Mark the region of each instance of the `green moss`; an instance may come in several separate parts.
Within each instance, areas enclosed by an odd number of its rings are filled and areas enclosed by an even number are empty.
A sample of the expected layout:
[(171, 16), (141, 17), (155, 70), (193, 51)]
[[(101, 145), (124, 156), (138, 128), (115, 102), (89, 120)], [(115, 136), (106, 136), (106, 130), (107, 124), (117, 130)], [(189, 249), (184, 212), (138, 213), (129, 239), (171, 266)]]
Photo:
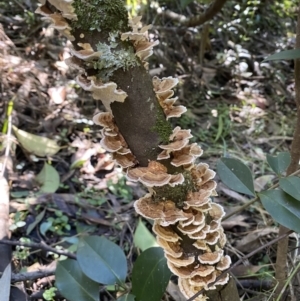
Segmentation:
[(182, 208), (186, 199), (188, 192), (193, 191), (195, 191), (195, 189), (193, 181), (191, 176), (189, 172), (184, 172), (183, 175), (185, 179), (184, 183), (181, 185), (177, 185), (174, 187), (167, 185), (160, 187), (154, 187), (154, 191), (157, 193), (153, 196), (156, 201), (167, 200), (171, 200), (176, 203), (177, 208)]
[(169, 138), (172, 133), (172, 128), (171, 124), (167, 121), (162, 109), (159, 108), (157, 111), (156, 120), (156, 124), (150, 130), (158, 133), (158, 134), (160, 138), (163, 143), (167, 143), (169, 142)]
[(124, 4), (125, 2), (122, 0), (75, 0), (73, 4), (77, 17), (77, 21), (73, 21), (73, 27), (88, 31), (98, 30), (99, 31), (120, 31), (124, 32), (128, 30), (128, 14)]

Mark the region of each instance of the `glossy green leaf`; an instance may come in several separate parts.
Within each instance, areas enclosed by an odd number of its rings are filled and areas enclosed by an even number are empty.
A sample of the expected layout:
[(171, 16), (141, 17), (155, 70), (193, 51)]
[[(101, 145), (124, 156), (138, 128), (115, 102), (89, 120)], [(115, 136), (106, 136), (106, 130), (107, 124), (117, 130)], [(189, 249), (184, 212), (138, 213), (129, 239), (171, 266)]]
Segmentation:
[(58, 289), (63, 296), (70, 301), (99, 301), (99, 284), (95, 282), (86, 276), (82, 271), (77, 261), (71, 259), (67, 259), (62, 261), (58, 261), (55, 276), (55, 284)]
[(122, 296), (117, 299), (116, 301), (135, 301), (135, 296), (131, 294), (126, 294)]
[(0, 280), (0, 291), (1, 301), (8, 301), (10, 300), (11, 282), (11, 263), (9, 263), (5, 269)]
[(77, 255), (77, 259), (82, 270), (88, 277), (100, 283), (109, 285), (117, 283), (124, 283), (127, 273), (127, 263), (125, 255), (121, 248), (115, 244), (104, 237), (94, 236), (87, 236), (89, 237), (84, 237), (79, 240)]
[(281, 152), (276, 156), (272, 156), (267, 154), (267, 161), (270, 166), (275, 173), (280, 174), (284, 172), (288, 167), (291, 161), (291, 157), (289, 152)]
[(164, 256), (164, 252), (161, 248), (157, 247), (153, 247), (148, 249), (142, 253), (134, 264), (132, 274), (132, 292), (136, 297), (136, 301), (160, 301), (165, 291), (169, 281), (171, 274), (170, 270), (168, 268), (166, 259)]
[(300, 201), (300, 178), (295, 176), (288, 176), (290, 177), (282, 178), (279, 181), (279, 182), (281, 189), (294, 198), (299, 201)]
[(290, 50), (285, 50), (274, 54), (270, 56), (263, 60), (263, 62), (267, 61), (276, 60), (288, 60), (299, 59), (300, 57), (300, 50), (298, 49), (292, 49)]
[(142, 221), (140, 218), (136, 229), (136, 230), (134, 234), (134, 244), (143, 251), (149, 248), (153, 247), (157, 247), (158, 245), (154, 236), (148, 229)]
[(40, 192), (45, 193), (54, 193), (59, 188), (60, 182), (60, 178), (58, 173), (54, 167), (46, 163), (45, 163), (42, 169), (38, 175), (36, 177), (37, 182), (41, 185), (40, 190)]
[(57, 144), (55, 140), (52, 140), (48, 138), (31, 134), (17, 128), (17, 127), (13, 126), (13, 129), (16, 136), (21, 145), (24, 149), (30, 153), (40, 157), (51, 156), (55, 155), (60, 149), (59, 145)]
[(44, 217), (46, 210), (45, 208), (44, 210), (39, 213), (36, 217), (34, 222), (28, 225), (26, 232), (26, 235), (29, 235), (34, 228), (41, 222)]
[(223, 183), (227, 185), (231, 189), (238, 192), (246, 194), (251, 196), (255, 196), (254, 184), (251, 172), (249, 168), (245, 164), (240, 161), (236, 159), (228, 158), (221, 158), (217, 164), (217, 172)]
[(260, 193), (259, 192), (259, 196), (265, 209), (269, 212), (273, 219), (282, 225), (296, 232), (300, 233), (300, 202), (290, 196), (281, 190), (271, 190)]

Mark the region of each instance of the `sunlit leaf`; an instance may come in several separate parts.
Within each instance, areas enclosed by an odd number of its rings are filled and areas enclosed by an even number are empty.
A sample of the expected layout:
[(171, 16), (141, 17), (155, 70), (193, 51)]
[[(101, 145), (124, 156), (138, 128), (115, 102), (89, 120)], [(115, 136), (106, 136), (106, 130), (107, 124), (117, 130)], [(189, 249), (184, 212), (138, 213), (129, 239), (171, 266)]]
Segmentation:
[(136, 230), (134, 234), (134, 244), (143, 251), (151, 247), (157, 247), (158, 245), (154, 236), (147, 228), (141, 220), (140, 218), (136, 229)]
[(59, 188), (60, 182), (60, 178), (58, 173), (54, 167), (46, 163), (45, 163), (42, 169), (38, 175), (36, 177), (37, 182), (41, 185), (40, 190), (40, 192), (45, 193), (54, 193)]
[(255, 195), (254, 186), (252, 175), (250, 170), (245, 164), (240, 161), (236, 159), (228, 158), (221, 158), (217, 164), (217, 172), (223, 183), (227, 185), (231, 189), (238, 192), (253, 196)]
[(30, 153), (40, 157), (51, 156), (55, 155), (60, 149), (59, 145), (55, 141), (48, 138), (39, 136), (32, 134), (26, 132), (17, 128), (17, 127), (13, 126), (13, 129), (16, 136), (21, 145), (24, 149)]
[(266, 159), (267, 157), (267, 161), (270, 166), (275, 173), (280, 174), (284, 172), (288, 167), (291, 161), (291, 157), (289, 152), (281, 152), (276, 156), (272, 156), (267, 154)]
[(95, 282), (86, 276), (82, 271), (77, 261), (71, 259), (67, 259), (62, 261), (58, 261), (55, 276), (55, 284), (58, 289), (63, 296), (70, 301), (99, 301), (99, 284)]
[(300, 233), (300, 202), (290, 196), (281, 190), (271, 190), (260, 193), (259, 192), (259, 196), (265, 209), (269, 212), (273, 219), (282, 225), (296, 232)]
[(136, 301), (160, 301), (165, 291), (170, 278), (171, 274), (170, 270), (168, 268), (166, 259), (164, 256), (164, 251), (158, 247), (153, 247), (155, 248), (150, 248), (143, 252), (142, 253), (134, 264), (132, 274), (132, 292), (136, 297)]
[(299, 201), (300, 201), (300, 178), (295, 176), (288, 176), (290, 177), (282, 178), (279, 181), (280, 186), (282, 189), (284, 191), (291, 196)]
[(298, 49), (293, 49), (289, 50), (285, 50), (274, 54), (270, 56), (263, 60), (263, 62), (267, 61), (276, 60), (291, 60), (300, 58), (300, 50)]
[(108, 285), (118, 283), (124, 283), (127, 273), (127, 263), (125, 255), (121, 248), (115, 244), (104, 237), (94, 236), (88, 236), (80, 239), (78, 247), (77, 255), (77, 259), (82, 270), (88, 277), (100, 283)]
[(117, 299), (116, 301), (135, 301), (135, 296), (131, 294), (126, 294), (122, 296)]

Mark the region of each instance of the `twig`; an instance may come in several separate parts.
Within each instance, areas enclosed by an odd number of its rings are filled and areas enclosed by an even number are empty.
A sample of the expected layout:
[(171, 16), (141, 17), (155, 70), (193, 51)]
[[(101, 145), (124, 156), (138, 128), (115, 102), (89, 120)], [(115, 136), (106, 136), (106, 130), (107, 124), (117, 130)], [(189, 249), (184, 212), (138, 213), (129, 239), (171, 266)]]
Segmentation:
[(56, 268), (52, 268), (50, 269), (40, 270), (31, 272), (27, 272), (15, 274), (12, 274), (11, 278), (11, 282), (13, 283), (31, 280), (35, 280), (37, 279), (46, 277), (54, 275), (55, 273)]
[[(249, 258), (266, 248), (272, 245), (285, 238), (289, 235), (295, 231), (292, 230), (290, 230), (284, 234), (280, 236), (279, 236), (266, 244), (265, 244), (253, 251), (246, 255), (241, 258), (236, 262), (229, 268), (223, 272), (222, 273), (221, 275), (217, 277), (215, 281), (212, 283), (208, 284), (208, 288), (209, 287), (213, 285), (226, 274), (245, 260)], [(194, 300), (206, 290), (202, 289), (193, 296), (186, 301), (192, 301)]]
[(179, 22), (181, 26), (188, 27), (195, 27), (201, 25), (210, 20), (218, 13), (219, 13), (226, 2), (228, 0), (215, 0), (203, 14), (198, 15), (188, 18), (184, 15), (178, 14), (172, 11), (168, 10), (163, 11), (161, 14), (170, 19), (176, 22)]
[(32, 243), (34, 242), (27, 243), (18, 241), (14, 241), (3, 239), (1, 241), (0, 239), (0, 244), (3, 244), (17, 246), (22, 246), (26, 247), (39, 249), (54, 253), (59, 255), (63, 255), (69, 257), (67, 258), (76, 259), (76, 255), (72, 253), (56, 249), (57, 248), (53, 248), (45, 244), (39, 243)]
[[(228, 219), (234, 215), (242, 211), (250, 206), (254, 203), (259, 200), (259, 197), (257, 196), (251, 200), (229, 214), (225, 216), (222, 220), (223, 221), (227, 220)], [(290, 174), (290, 176), (292, 176), (300, 174), (300, 169)], [(266, 190), (269, 190), (277, 188), (279, 185), (279, 183), (277, 183), (268, 189)]]

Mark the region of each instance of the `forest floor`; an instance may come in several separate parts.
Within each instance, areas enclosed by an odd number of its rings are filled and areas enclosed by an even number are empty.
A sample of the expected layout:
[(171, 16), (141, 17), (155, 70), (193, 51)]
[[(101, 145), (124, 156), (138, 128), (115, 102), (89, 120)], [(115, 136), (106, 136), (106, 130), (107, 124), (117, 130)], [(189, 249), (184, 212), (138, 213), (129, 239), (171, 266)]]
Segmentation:
[[(79, 234), (85, 232), (105, 236), (118, 244), (126, 252), (130, 270), (136, 257), (141, 235), (150, 235), (151, 225), (137, 216), (133, 208), (133, 202), (144, 194), (144, 188), (125, 179), (121, 170), (99, 144), (100, 130), (92, 121), (93, 114), (104, 109), (75, 83), (76, 71), (70, 69), (63, 61), (70, 56), (70, 43), (34, 14), (37, 3), (29, 0), (19, 1), (13, 0), (10, 4), (0, 3), (0, 59), (0, 124), (3, 133), (1, 139), (3, 155), (7, 144), (11, 143), (9, 159), (6, 163), (10, 188), (10, 220), (13, 240), (41, 242), (51, 246), (68, 246), (71, 250)], [(176, 76), (181, 80), (177, 90), (179, 102), (188, 108), (188, 112), (175, 122), (184, 129), (191, 128), (194, 141), (200, 144), (204, 150), (204, 154), (200, 159), (215, 169), (216, 163), (222, 156), (240, 159), (250, 168), (255, 178), (256, 192), (273, 184), (275, 176), (266, 162), (266, 154), (274, 155), (281, 151), (289, 151), (296, 117), (294, 99), (293, 65), (291, 61), (261, 62), (268, 56), (280, 50), (291, 49), (295, 47), (295, 15), (282, 13), (280, 7), (263, 5), (244, 8), (229, 3), (208, 25), (178, 31), (177, 23), (164, 13), (156, 13), (157, 7), (148, 7), (145, 11), (143, 21), (146, 25), (152, 22), (151, 39), (159, 39), (160, 43), (150, 60), (150, 74), (161, 77)], [(228, 238), (227, 252), (235, 261), (276, 237), (279, 228), (257, 201), (252, 206), (222, 223)], [(232, 272), (238, 283), (241, 299), (248, 300), (260, 294), (259, 300), (267, 300), (272, 284), (276, 251), (274, 245), (234, 268)], [(14, 247), (14, 273), (53, 269), (56, 255), (23, 247)], [(218, 195), (214, 200), (224, 206), (228, 214), (249, 200), (247, 196), (232, 191), (220, 182), (218, 186)], [(42, 299), (42, 294), (53, 285), (54, 275), (21, 283), (18, 287), (28, 294), (31, 300)], [(200, 9), (200, 4), (192, 3), (184, 8), (174, 4), (169, 9), (186, 16)], [(182, 300), (175, 285), (170, 285), (163, 300)], [(100, 300), (114, 300), (114, 294), (104, 287)], [(47, 146), (33, 135), (49, 138)], [(14, 127), (10, 135), (6, 135), (10, 121)], [(64, 300), (58, 294), (54, 300)], [(11, 106), (13, 114), (8, 118)]]

